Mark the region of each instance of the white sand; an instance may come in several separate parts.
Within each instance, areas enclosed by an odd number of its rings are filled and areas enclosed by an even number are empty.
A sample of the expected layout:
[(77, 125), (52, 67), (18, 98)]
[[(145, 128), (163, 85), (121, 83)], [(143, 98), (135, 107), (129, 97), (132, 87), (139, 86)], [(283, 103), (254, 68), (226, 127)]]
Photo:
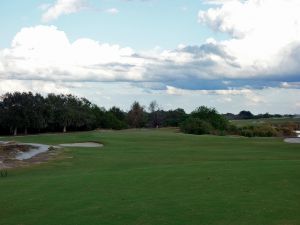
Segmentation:
[(61, 144), (58, 146), (67, 147), (103, 147), (103, 145), (95, 142), (85, 142), (83, 143), (73, 143), (65, 144)]
[(300, 144), (300, 138), (288, 138), (284, 139), (285, 142), (289, 143)]

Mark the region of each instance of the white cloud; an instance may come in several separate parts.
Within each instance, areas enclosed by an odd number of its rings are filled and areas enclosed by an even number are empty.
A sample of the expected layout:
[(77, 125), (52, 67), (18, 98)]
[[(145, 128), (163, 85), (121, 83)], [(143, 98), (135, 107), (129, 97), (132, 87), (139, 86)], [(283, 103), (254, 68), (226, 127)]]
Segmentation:
[[(65, 32), (53, 26), (39, 26), (23, 28), (15, 35), (10, 48), (0, 49), (0, 94), (9, 91), (23, 91), (65, 93), (70, 92), (87, 97), (96, 103), (101, 92), (101, 100), (109, 104), (128, 106), (136, 99), (146, 98), (150, 101), (156, 99), (164, 104), (193, 110), (199, 103), (217, 107), (230, 112), (247, 109), (257, 112), (281, 112), (286, 113), (299, 111), (300, 79), (300, 4), (299, 0), (207, 0), (211, 8), (199, 12), (199, 21), (217, 31), (229, 34), (230, 38), (221, 42), (209, 37), (204, 44), (197, 46), (179, 45), (177, 49), (169, 50), (157, 48), (139, 53), (128, 47), (123, 47), (85, 38), (81, 38), (71, 42)], [(75, 0), (57, 0), (55, 4), (40, 6), (45, 12), (43, 16), (43, 21), (48, 22), (58, 18), (59, 16), (77, 12), (86, 7), (85, 1)], [(111, 13), (116, 13), (118, 9), (110, 9)], [(115, 81), (110, 83), (98, 83), (102, 81)], [(87, 85), (86, 81), (92, 82)]]
[(219, 90), (195, 90), (183, 89), (170, 86), (167, 86), (166, 89), (166, 93), (172, 95), (186, 95), (203, 94), (218, 95), (222, 96), (222, 95), (226, 96), (231, 95), (242, 95), (249, 96), (253, 95), (253, 91), (249, 89), (237, 89)]
[(300, 82), (282, 82), (280, 86), (280, 87), (285, 88), (296, 88), (300, 89)]
[(45, 94), (50, 93), (63, 94), (70, 93), (70, 90), (67, 86), (67, 84), (60, 84), (56, 82), (49, 82), (34, 80), (36, 81), (16, 80), (0, 80), (0, 95), (9, 92), (19, 91), (20, 92), (26, 92), (30, 91), (34, 93), (40, 93)]
[(253, 90), (249, 89), (238, 89), (218, 90), (188, 90), (174, 87), (170, 86), (167, 86), (166, 91), (167, 94), (171, 95), (184, 96), (188, 97), (198, 95), (215, 96), (219, 96), (217, 100), (220, 102), (226, 103), (231, 102), (233, 101), (232, 97), (237, 96), (242, 96), (245, 104), (254, 106), (265, 102), (264, 98)]
[(116, 8), (110, 8), (105, 11), (109, 14), (110, 14), (114, 15), (119, 13), (120, 11)]
[[(65, 32), (59, 30), (54, 26), (37, 26), (33, 27), (23, 28), (13, 39), (11, 47), (6, 49), (0, 50), (0, 79), (46, 80), (77, 81), (114, 81), (145, 82), (156, 83), (155, 87), (161, 87), (161, 89), (167, 85), (177, 87), (196, 89), (220, 89), (241, 88), (247, 86), (257, 86), (257, 81), (261, 78), (259, 75), (266, 76), (262, 73), (248, 75), (238, 66), (234, 65), (235, 58), (228, 55), (226, 48), (213, 39), (208, 39), (205, 45), (199, 46), (190, 46), (180, 45), (176, 50), (163, 50), (159, 48), (139, 54), (130, 48), (106, 43), (100, 43), (92, 39), (82, 38), (70, 42)], [(295, 88), (295, 83), (288, 82), (289, 85), (283, 85), (286, 79), (279, 80), (275, 77), (275, 85), (287, 88)], [(263, 80), (259, 87), (269, 86), (268, 80)], [(230, 73), (234, 68), (236, 70), (234, 76)], [(269, 80), (272, 81), (272, 76), (270, 76)]]
[[(232, 35), (227, 40), (219, 41), (209, 37), (204, 44), (197, 46), (180, 45), (174, 50), (164, 50), (159, 48), (139, 53), (130, 48), (106, 43), (100, 43), (96, 40), (81, 38), (71, 42), (65, 32), (53, 26), (40, 26), (24, 28), (17, 33), (10, 48), (0, 50), (0, 79), (21, 79), (77, 81), (111, 81), (160, 83), (154, 87), (162, 87), (171, 86), (184, 89), (201, 89), (205, 90), (214, 89), (236, 89), (274, 87), (295, 88), (300, 80), (300, 13), (300, 2), (296, 0), (252, 0), (244, 1), (235, 0), (231, 1), (222, 1), (222, 4), (212, 5), (210, 9), (199, 12), (199, 21), (208, 25), (214, 29)], [(48, 9), (54, 8), (58, 5), (68, 5), (75, 1), (60, 1)], [(259, 98), (253, 97), (253, 101), (259, 102)], [(79, 5), (83, 5), (82, 1), (77, 1)]]
[(295, 50), (299, 55), (300, 37), (300, 2), (297, 0), (256, 0), (240, 1), (237, 0), (233, 1), (222, 1), (221, 6), (214, 8), (199, 12), (199, 22), (206, 24), (215, 30), (227, 33), (231, 35), (232, 39), (219, 42), (217, 45), (222, 46), (226, 53), (234, 58), (234, 61), (240, 68), (227, 68), (231, 70), (223, 71), (229, 76), (269, 76), (287, 74), (292, 74), (296, 72), (300, 72), (300, 68), (299, 64), (295, 63)]
[(71, 43), (64, 32), (59, 30), (54, 26), (35, 26), (37, 27), (23, 28), (13, 39), (11, 48), (0, 51), (0, 78), (13, 79), (30, 79), (74, 81), (79, 80), (109, 81), (120, 80), (140, 80), (143, 61), (142, 59), (132, 57), (134, 51), (130, 48), (122, 48), (118, 45), (102, 44), (90, 39), (82, 38)]
[(50, 6), (48, 5), (42, 5), (42, 8), (47, 10), (42, 16), (42, 21), (45, 22), (49, 22), (53, 20), (55, 20), (62, 15), (66, 15), (70, 14), (75, 13), (82, 10), (82, 9), (86, 8), (86, 4), (84, 0), (57, 0), (54, 4)]

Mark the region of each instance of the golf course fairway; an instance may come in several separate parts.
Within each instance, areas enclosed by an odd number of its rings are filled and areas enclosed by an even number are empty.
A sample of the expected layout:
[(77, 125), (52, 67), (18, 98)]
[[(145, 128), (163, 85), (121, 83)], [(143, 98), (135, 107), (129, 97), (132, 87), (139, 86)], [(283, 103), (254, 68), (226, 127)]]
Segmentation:
[(254, 138), (218, 136), (198, 136), (179, 133), (172, 129), (162, 129), (144, 130), (132, 130), (104, 132), (99, 131), (63, 134), (50, 134), (20, 137), (4, 137), (0, 140), (56, 145), (79, 142), (101, 142), (104, 147), (95, 148), (73, 147), (64, 147), (56, 159), (37, 165), (9, 169), (7, 177), (0, 178), (0, 225), (7, 225), (296, 225), (300, 224), (300, 144), (284, 143), (281, 138)]

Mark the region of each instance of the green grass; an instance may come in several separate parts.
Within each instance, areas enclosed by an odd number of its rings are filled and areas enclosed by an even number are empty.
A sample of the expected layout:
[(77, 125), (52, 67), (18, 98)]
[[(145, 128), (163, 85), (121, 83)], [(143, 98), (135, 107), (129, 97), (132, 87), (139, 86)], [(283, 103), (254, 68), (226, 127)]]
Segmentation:
[(271, 138), (242, 138), (186, 135), (169, 130), (146, 130), (138, 131), (132, 130), (115, 132), (91, 132), (60, 135), (44, 135), (13, 138), (19, 141), (52, 144), (85, 141), (101, 141), (106, 147), (93, 149), (83, 148), (66, 148), (61, 158), (41, 165), (10, 170), (8, 178), (0, 178), (0, 225), (147, 225), (274, 225), (300, 225), (300, 145), (283, 143), (281, 139)]

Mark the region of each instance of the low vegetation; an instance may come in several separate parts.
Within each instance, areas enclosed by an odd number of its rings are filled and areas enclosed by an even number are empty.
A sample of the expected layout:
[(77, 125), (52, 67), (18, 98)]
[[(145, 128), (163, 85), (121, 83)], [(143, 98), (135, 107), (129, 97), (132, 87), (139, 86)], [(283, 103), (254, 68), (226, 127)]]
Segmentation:
[(236, 125), (230, 121), (223, 115), (219, 114), (216, 110), (212, 108), (208, 108), (204, 106), (201, 106), (190, 114), (187, 120), (182, 123), (181, 124), (180, 128), (182, 132), (192, 134), (206, 134), (229, 135), (237, 135), (249, 137), (270, 137), (287, 136), (291, 136), (295, 135), (295, 130), (299, 128), (299, 123), (288, 122), (286, 123), (267, 123), (245, 124), (240, 126)]

